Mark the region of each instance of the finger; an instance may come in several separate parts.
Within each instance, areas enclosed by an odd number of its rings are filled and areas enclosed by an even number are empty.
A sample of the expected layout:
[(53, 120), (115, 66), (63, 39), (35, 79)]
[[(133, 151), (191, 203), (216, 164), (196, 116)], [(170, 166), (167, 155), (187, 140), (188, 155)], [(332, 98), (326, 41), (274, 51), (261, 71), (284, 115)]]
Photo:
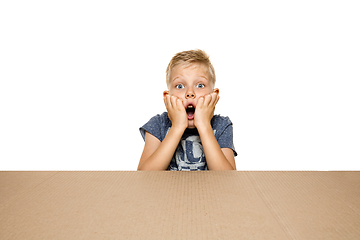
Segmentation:
[(219, 98), (218, 94), (214, 93), (210, 94), (212, 95), (212, 99), (210, 103), (211, 105), (215, 106), (217, 103), (219, 99)]
[(166, 96), (164, 96), (163, 99), (165, 105), (167, 108), (167, 103)]
[(178, 98), (176, 100), (176, 107), (181, 110), (181, 109), (185, 109), (183, 103), (182, 99)]
[(205, 100), (203, 96), (199, 97), (196, 107), (202, 107), (204, 104), (204, 100)]
[(218, 96), (217, 94), (216, 99), (215, 106), (217, 104), (220, 98), (219, 94)]
[(170, 100), (171, 102), (172, 107), (175, 108), (177, 105), (177, 99), (179, 99), (175, 96), (171, 96)]
[(171, 98), (171, 96), (166, 96), (166, 101), (168, 108), (169, 111), (172, 107)]
[(209, 95), (205, 95), (204, 98), (205, 98), (204, 101), (204, 105), (206, 106), (210, 105), (210, 104), (212, 101), (212, 94), (207, 94)]
[(172, 96), (168, 95), (164, 97), (164, 101), (167, 109), (170, 109), (172, 107), (170, 99), (170, 97)]

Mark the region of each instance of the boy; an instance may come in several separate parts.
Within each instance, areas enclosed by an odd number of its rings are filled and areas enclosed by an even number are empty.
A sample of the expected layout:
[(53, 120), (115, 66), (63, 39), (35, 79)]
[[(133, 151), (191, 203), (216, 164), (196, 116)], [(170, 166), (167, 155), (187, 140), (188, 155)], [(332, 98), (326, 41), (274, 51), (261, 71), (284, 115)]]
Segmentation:
[(178, 53), (171, 60), (167, 68), (166, 75), (166, 79), (168, 90), (163, 93), (164, 101), (167, 111), (150, 119), (140, 130), (141, 134), (145, 141), (144, 149), (137, 170), (232, 170), (236, 170), (235, 159), (236, 153), (233, 144), (233, 131), (232, 124), (229, 118), (214, 114), (215, 107), (219, 99), (219, 89), (214, 88), (216, 78), (214, 69), (206, 53), (200, 50), (192, 50)]

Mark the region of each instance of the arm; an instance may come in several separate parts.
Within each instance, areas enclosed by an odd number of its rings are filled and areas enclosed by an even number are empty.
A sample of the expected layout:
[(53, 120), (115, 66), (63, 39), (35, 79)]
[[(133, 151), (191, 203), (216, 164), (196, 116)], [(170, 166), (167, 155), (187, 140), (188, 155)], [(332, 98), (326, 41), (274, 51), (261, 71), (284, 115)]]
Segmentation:
[(186, 112), (184, 108), (181, 100), (173, 96), (167, 95), (163, 97), (168, 113), (169, 117), (172, 122), (172, 126), (166, 136), (162, 142), (154, 136), (147, 132), (146, 131), (145, 138), (145, 144), (143, 152), (138, 166), (138, 170), (166, 170), (168, 167), (183, 134), (188, 125)]
[(162, 142), (154, 136), (147, 132), (146, 131), (145, 138), (145, 144), (143, 152), (138, 166), (138, 170), (166, 170), (168, 167), (178, 144), (182, 135), (183, 134), (172, 127), (169, 132)]
[(195, 125), (198, 130), (200, 136), (206, 159), (209, 170), (236, 170), (235, 160), (233, 151), (229, 148), (220, 148), (220, 147), (214, 135), (213, 130), (210, 123), (211, 119), (214, 114), (215, 106), (219, 99), (218, 93), (213, 93), (200, 98), (197, 105), (195, 113)]
[(200, 136), (209, 170), (236, 170), (235, 160), (233, 150), (229, 148), (220, 148), (220, 147), (216, 139), (212, 130), (211, 125), (209, 129), (204, 128), (202, 131), (198, 130)]

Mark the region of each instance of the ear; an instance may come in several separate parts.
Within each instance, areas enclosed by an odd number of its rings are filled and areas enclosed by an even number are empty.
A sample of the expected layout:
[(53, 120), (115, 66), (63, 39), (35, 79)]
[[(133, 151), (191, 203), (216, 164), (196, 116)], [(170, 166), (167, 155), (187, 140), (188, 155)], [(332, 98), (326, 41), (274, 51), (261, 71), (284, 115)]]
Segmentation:
[(215, 93), (218, 95), (219, 95), (219, 90), (220, 89), (216, 88), (212, 91)]
[(167, 90), (163, 92), (163, 97), (165, 97), (169, 94), (169, 90), (168, 92)]

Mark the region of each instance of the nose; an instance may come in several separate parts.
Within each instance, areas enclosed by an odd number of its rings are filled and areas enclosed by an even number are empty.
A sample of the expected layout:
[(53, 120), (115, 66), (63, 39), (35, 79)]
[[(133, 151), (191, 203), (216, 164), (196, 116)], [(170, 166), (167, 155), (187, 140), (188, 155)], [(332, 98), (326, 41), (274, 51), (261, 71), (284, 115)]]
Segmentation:
[(195, 93), (192, 91), (188, 91), (186, 94), (186, 99), (191, 98), (195, 98)]

